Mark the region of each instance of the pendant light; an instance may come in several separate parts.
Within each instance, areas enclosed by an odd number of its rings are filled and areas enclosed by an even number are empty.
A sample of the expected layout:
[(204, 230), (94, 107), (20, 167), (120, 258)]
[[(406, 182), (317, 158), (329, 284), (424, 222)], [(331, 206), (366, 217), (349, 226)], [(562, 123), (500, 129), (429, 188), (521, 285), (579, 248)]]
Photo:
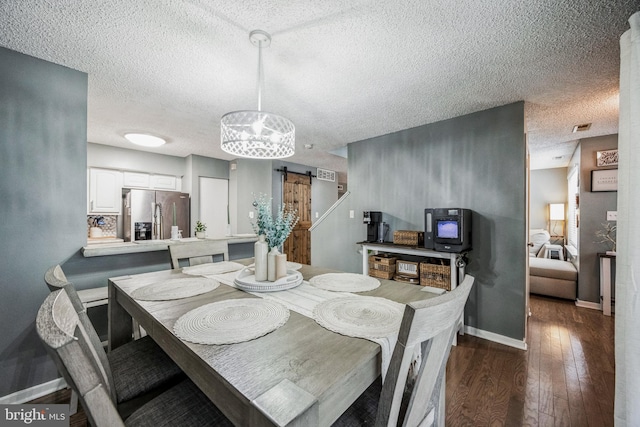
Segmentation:
[(258, 110), (249, 110), (230, 112), (221, 117), (221, 147), (223, 151), (241, 157), (259, 159), (278, 159), (292, 156), (295, 151), (295, 127), (291, 121), (284, 117), (276, 114), (261, 111), (263, 77), (262, 56), (262, 48), (270, 46), (271, 38), (269, 34), (261, 30), (253, 30), (249, 36), (251, 43), (258, 47)]

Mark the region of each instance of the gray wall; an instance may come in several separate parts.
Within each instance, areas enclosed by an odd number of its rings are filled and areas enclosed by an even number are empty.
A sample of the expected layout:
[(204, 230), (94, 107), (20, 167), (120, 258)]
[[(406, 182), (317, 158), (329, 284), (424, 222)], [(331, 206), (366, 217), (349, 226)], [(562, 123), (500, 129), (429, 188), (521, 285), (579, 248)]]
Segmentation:
[[(362, 223), (362, 211), (379, 210), (384, 213), (384, 221), (389, 222), (391, 231), (401, 229), (424, 230), (424, 207), (460, 207), (473, 209), (473, 249), (469, 254), (468, 272), (477, 278), (465, 311), (465, 323), (470, 326), (518, 340), (524, 339), (525, 311), (526, 238), (525, 219), (525, 165), (524, 102), (504, 106), (349, 144), (349, 189), (352, 195), (332, 213), (325, 224), (321, 224), (312, 234), (312, 264), (320, 266), (335, 267), (354, 272), (361, 272), (361, 256), (355, 243), (366, 238), (366, 228)], [(349, 210), (354, 210), (355, 218), (349, 219)]]
[(605, 244), (599, 243), (595, 235), (597, 230), (602, 228), (602, 224), (606, 222), (606, 212), (617, 210), (617, 192), (591, 192), (591, 171), (597, 169), (606, 169), (596, 167), (596, 152), (604, 150), (617, 149), (618, 143), (617, 134), (580, 140), (580, 202), (579, 249), (578, 300), (599, 303), (599, 261), (598, 252), (604, 252), (611, 249)]
[(544, 229), (548, 230), (549, 224), (549, 216), (548, 205), (551, 203), (564, 203), (566, 212), (567, 194), (567, 167), (560, 168), (532, 170), (530, 174), (530, 229)]
[(0, 204), (0, 233), (3, 245), (0, 251), (0, 321), (3, 326), (0, 336), (0, 397), (57, 378), (57, 370), (40, 343), (35, 330), (35, 319), (39, 306), (49, 292), (42, 278), (47, 268), (70, 258), (86, 243), (86, 179), (87, 153), (86, 148), (87, 74), (73, 70), (2, 48), (0, 48), (0, 194), (3, 200)]
[(231, 224), (233, 233), (253, 233), (249, 213), (254, 211), (252, 204), (254, 200), (254, 195), (261, 193), (271, 196), (272, 188), (272, 161), (248, 159), (238, 159), (231, 163), (236, 163), (236, 170), (230, 170), (230, 208)]

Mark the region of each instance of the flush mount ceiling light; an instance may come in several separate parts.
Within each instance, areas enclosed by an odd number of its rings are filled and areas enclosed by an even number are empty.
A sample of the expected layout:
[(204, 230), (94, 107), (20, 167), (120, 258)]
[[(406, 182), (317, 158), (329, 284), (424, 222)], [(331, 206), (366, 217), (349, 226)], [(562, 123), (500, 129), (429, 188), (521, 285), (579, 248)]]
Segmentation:
[(167, 142), (164, 139), (154, 136), (148, 134), (136, 133), (128, 133), (123, 136), (131, 142), (137, 145), (148, 147), (158, 147), (163, 145)]
[(291, 121), (286, 118), (276, 114), (261, 111), (263, 77), (262, 56), (262, 48), (270, 46), (271, 38), (269, 34), (260, 30), (253, 30), (249, 36), (251, 43), (258, 47), (258, 110), (249, 110), (230, 112), (221, 117), (221, 147), (223, 151), (240, 157), (260, 159), (276, 159), (290, 157), (295, 153), (295, 127)]

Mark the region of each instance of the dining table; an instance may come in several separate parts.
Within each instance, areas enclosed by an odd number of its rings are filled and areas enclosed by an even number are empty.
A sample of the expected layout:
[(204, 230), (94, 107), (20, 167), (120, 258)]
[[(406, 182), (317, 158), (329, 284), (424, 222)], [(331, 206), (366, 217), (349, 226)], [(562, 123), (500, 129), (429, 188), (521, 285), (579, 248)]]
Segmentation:
[[(380, 283), (375, 289), (358, 292), (342, 292), (338, 279), (337, 289), (319, 290), (308, 282), (325, 277), (352, 277), (336, 270), (300, 264), (296, 270), (301, 276), (302, 284), (294, 289), (260, 293), (247, 291), (234, 286), (233, 277), (243, 271), (253, 262), (253, 258), (233, 261), (244, 269), (217, 275), (194, 275), (189, 267), (109, 278), (108, 345), (111, 350), (132, 340), (132, 318), (136, 321), (235, 426), (330, 426), (381, 374), (385, 360), (389, 358), (395, 341), (391, 340), (387, 349), (378, 341), (329, 330), (319, 319), (314, 319), (318, 295), (339, 296), (357, 301), (382, 301), (400, 307), (401, 314), (405, 303), (437, 297), (435, 293), (427, 292), (421, 286), (358, 275)], [(262, 331), (265, 322), (242, 316), (244, 308), (225, 312), (226, 319), (215, 318), (213, 314), (189, 321), (190, 314), (223, 304), (257, 305), (292, 293), (306, 305), (310, 304), (314, 314), (296, 308), (288, 309), (285, 317), (269, 332)], [(236, 322), (242, 335), (249, 337), (241, 342), (218, 343), (189, 338), (189, 332), (197, 333), (202, 321)], [(166, 292), (170, 284), (186, 283), (196, 277), (209, 278), (205, 285), (216, 284), (210, 289), (205, 287), (196, 295), (172, 295)], [(166, 293), (165, 298), (147, 298), (145, 291), (157, 286)], [(217, 339), (227, 339), (223, 333)]]

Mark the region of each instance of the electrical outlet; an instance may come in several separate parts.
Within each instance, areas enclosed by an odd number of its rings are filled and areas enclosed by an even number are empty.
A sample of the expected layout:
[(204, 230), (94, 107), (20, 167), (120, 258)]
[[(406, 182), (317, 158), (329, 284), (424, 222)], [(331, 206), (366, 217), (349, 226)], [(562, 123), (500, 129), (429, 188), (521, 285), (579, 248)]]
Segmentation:
[(354, 210), (350, 210), (349, 213), (349, 218), (351, 218), (351, 219), (355, 218), (355, 214)]
[(607, 221), (617, 221), (617, 211), (607, 211)]
[(255, 212), (251, 211), (249, 213), (249, 218), (252, 219), (254, 218), (254, 213)]

